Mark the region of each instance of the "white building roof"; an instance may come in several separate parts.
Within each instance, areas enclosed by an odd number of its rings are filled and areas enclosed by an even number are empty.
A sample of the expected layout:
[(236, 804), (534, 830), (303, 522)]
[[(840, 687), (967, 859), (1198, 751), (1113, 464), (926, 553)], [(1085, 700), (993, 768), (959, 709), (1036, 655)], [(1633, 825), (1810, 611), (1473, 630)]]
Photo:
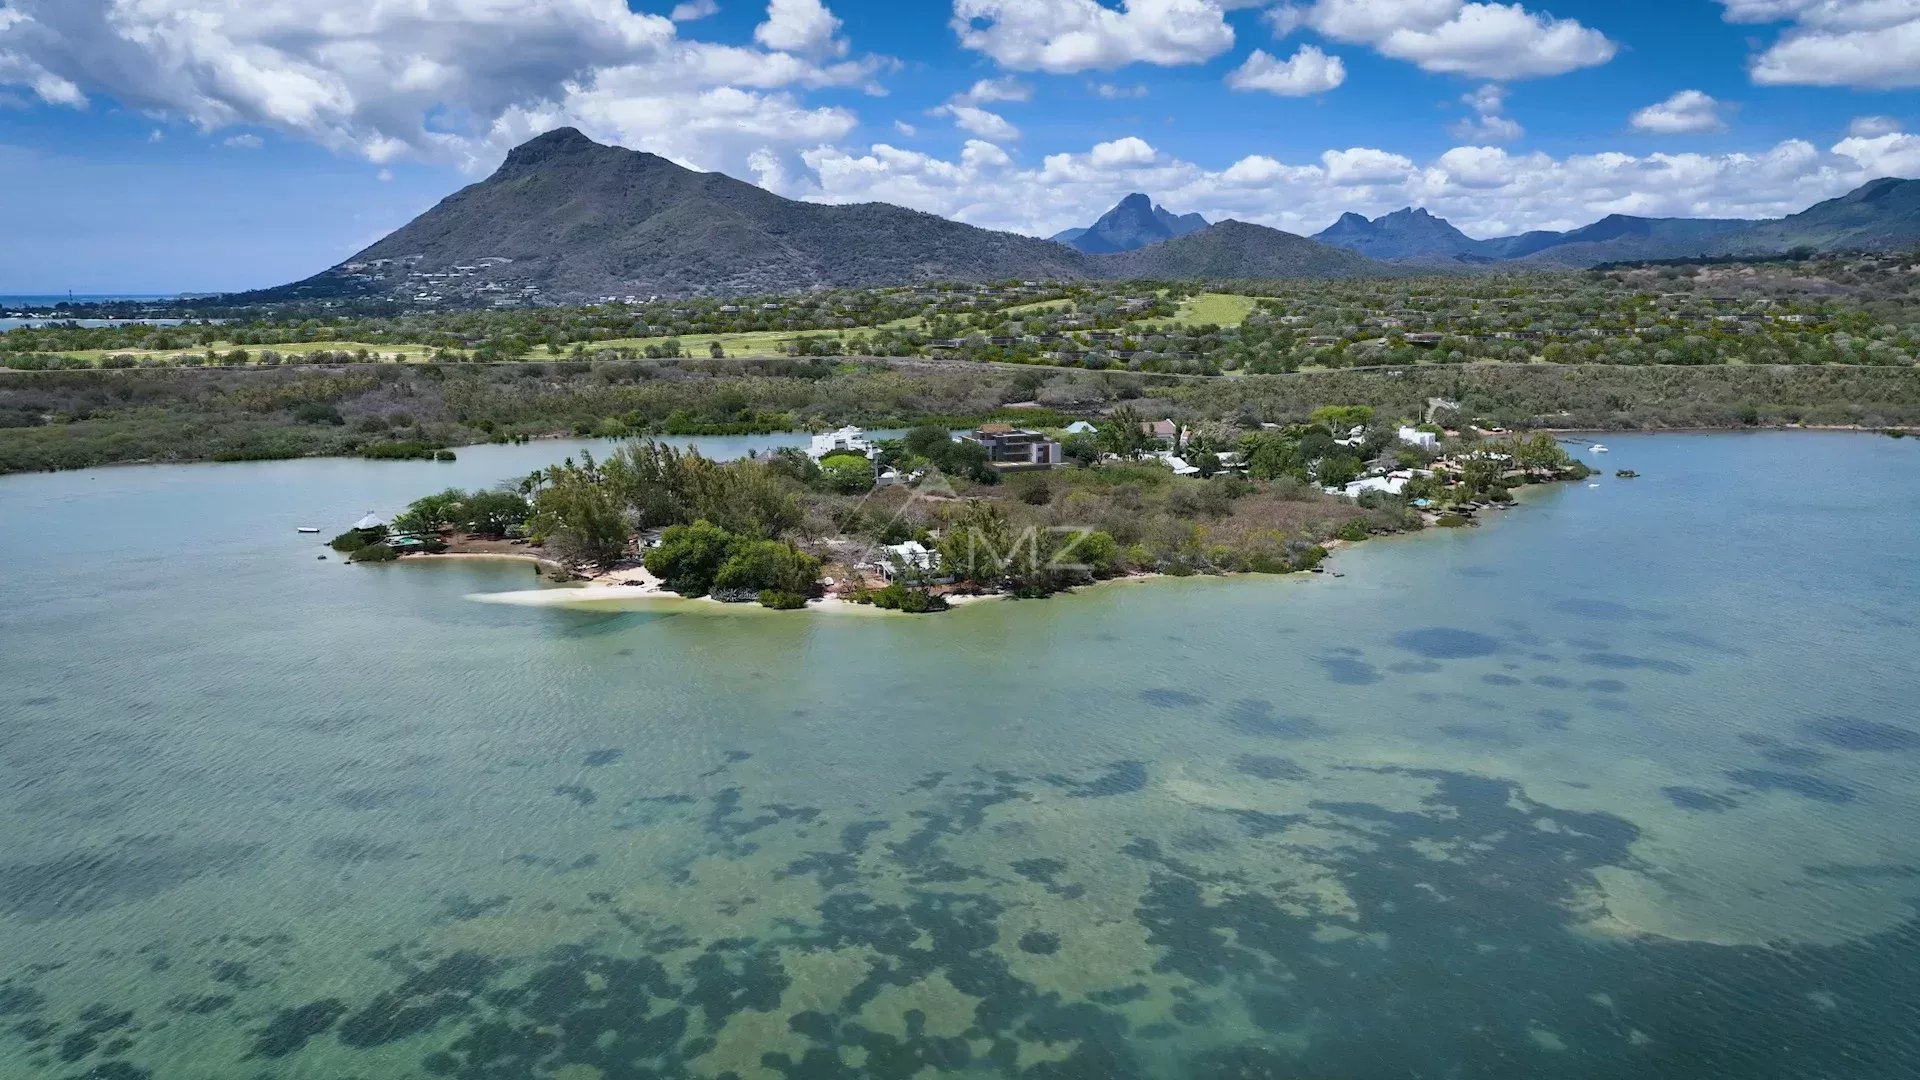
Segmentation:
[(812, 435), (807, 453), (809, 457), (816, 461), (836, 452), (851, 452), (872, 456), (875, 449), (862, 430), (856, 427), (848, 426), (829, 433)]
[(1400, 494), (1404, 489), (1410, 477), (1399, 475), (1369, 477), (1354, 481), (1339, 489), (1331, 488), (1325, 489), (1331, 494), (1342, 494), (1351, 498), (1357, 498), (1362, 494), (1369, 491), (1379, 491), (1395, 495)]
[(939, 554), (916, 541), (908, 541), (897, 545), (888, 545), (884, 547), (888, 559), (893, 565), (904, 568), (911, 567), (930, 571), (938, 566)]

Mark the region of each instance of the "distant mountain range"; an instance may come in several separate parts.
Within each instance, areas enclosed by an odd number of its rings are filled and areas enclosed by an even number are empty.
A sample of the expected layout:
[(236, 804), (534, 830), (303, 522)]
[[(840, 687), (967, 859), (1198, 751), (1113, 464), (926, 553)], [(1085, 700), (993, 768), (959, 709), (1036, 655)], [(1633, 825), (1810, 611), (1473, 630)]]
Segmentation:
[(1195, 276), (1203, 265), (1223, 276), (1279, 277), (1388, 275), (1406, 271), (1277, 230), (1235, 222), (1208, 227), (1202, 219), (1165, 214), (1142, 196), (1129, 199), (1087, 233), (1120, 238), (1153, 229), (1164, 242), (1121, 253), (1092, 254), (1048, 240), (984, 229), (887, 204), (830, 205), (793, 201), (725, 175), (691, 171), (652, 154), (597, 144), (572, 127), (546, 133), (512, 150), (495, 174), (450, 196), (412, 222), (334, 267), (291, 285), (223, 298), (228, 304), (364, 297), (437, 304), (563, 302), (647, 296), (734, 295), (933, 281), (1050, 280)]
[(1197, 214), (1172, 215), (1143, 194), (1130, 194), (1092, 226), (1049, 240), (989, 230), (884, 203), (831, 205), (792, 201), (723, 174), (694, 172), (651, 154), (597, 144), (575, 129), (562, 127), (515, 148), (494, 174), (447, 197), (415, 220), (333, 268), (294, 284), (221, 298), (223, 304), (366, 298), (423, 304), (587, 302), (607, 298), (750, 294), (947, 280), (1266, 279), (1403, 275), (1438, 266), (1458, 268), (1510, 263), (1571, 266), (1626, 259), (1778, 252), (1803, 245), (1824, 249), (1920, 245), (1920, 181), (1882, 180), (1778, 222), (1610, 217), (1582, 229), (1475, 240), (1423, 210), (1403, 210), (1372, 220), (1350, 213), (1313, 239), (1233, 220), (1209, 224)]
[(1820, 251), (1920, 247), (1920, 181), (1886, 178), (1873, 181), (1848, 194), (1779, 220), (1657, 218), (1611, 215), (1589, 225), (1565, 232), (1539, 231), (1510, 236), (1476, 240), (1423, 209), (1406, 208), (1371, 220), (1349, 212), (1312, 239), (1377, 259), (1408, 264), (1469, 266), (1515, 262), (1539, 266), (1583, 267), (1607, 262), (1731, 255), (1771, 255), (1805, 247)]
[(1065, 230), (1050, 239), (1089, 254), (1107, 254), (1130, 251), (1183, 236), (1208, 227), (1209, 223), (1198, 213), (1175, 215), (1156, 204), (1146, 194), (1134, 193), (1127, 196), (1089, 227)]

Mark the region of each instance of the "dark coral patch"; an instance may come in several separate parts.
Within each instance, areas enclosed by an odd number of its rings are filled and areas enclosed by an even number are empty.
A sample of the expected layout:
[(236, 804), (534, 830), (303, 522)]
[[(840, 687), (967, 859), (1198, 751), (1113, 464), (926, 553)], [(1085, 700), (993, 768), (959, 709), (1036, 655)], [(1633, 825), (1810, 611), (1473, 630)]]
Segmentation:
[(255, 1033), (255, 1039), (251, 1052), (253, 1056), (271, 1058), (285, 1057), (305, 1047), (309, 1041), (330, 1029), (348, 1010), (348, 1005), (337, 999), (326, 999), (282, 1010)]
[(1022, 935), (1018, 943), (1021, 950), (1030, 954), (1049, 955), (1059, 952), (1061, 943), (1057, 934), (1038, 931), (1031, 931)]
[(1675, 806), (1686, 810), (1700, 812), (1720, 812), (1738, 807), (1739, 803), (1730, 797), (1689, 787), (1675, 786), (1661, 788), (1663, 795)]
[(1243, 734), (1289, 739), (1307, 738), (1321, 731), (1319, 723), (1311, 718), (1276, 714), (1272, 703), (1263, 699), (1242, 699), (1228, 709), (1225, 720), (1228, 726)]
[(1747, 788), (1766, 791), (1785, 791), (1813, 800), (1831, 803), (1850, 803), (1858, 796), (1854, 788), (1807, 773), (1781, 770), (1742, 769), (1728, 771), (1725, 775), (1733, 782)]
[(1580, 654), (1579, 661), (1590, 666), (1619, 670), (1650, 670), (1673, 674), (1690, 674), (1693, 669), (1687, 665), (1668, 659), (1644, 657), (1605, 651), (1595, 651)]
[(1400, 632), (1394, 638), (1394, 643), (1402, 649), (1432, 659), (1460, 659), (1487, 656), (1499, 652), (1501, 641), (1488, 635), (1462, 629), (1443, 627), (1430, 627)]
[(1831, 746), (1847, 751), (1876, 752), (1910, 751), (1920, 748), (1920, 732), (1888, 723), (1851, 717), (1828, 717), (1806, 723), (1803, 727), (1813, 737)]
[(1155, 707), (1171, 709), (1196, 707), (1205, 704), (1207, 700), (1204, 696), (1187, 691), (1173, 688), (1153, 688), (1141, 692), (1139, 696), (1142, 700)]
[(1384, 678), (1372, 664), (1344, 655), (1331, 655), (1319, 658), (1318, 662), (1332, 682), (1344, 685), (1368, 685), (1380, 682)]

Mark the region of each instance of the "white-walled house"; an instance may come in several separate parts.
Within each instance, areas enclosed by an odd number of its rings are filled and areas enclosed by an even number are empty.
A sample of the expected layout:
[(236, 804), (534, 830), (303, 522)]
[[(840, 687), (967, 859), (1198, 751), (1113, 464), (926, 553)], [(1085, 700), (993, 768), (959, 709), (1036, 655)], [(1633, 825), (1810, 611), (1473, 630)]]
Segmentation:
[(1402, 442), (1430, 452), (1437, 451), (1439, 443), (1439, 437), (1433, 433), (1424, 431), (1408, 426), (1401, 426), (1397, 432), (1397, 437)]
[(950, 581), (952, 576), (941, 572), (940, 554), (915, 540), (902, 543), (883, 547), (883, 555), (877, 565), (883, 576), (890, 582), (901, 580), (921, 584), (935, 584)]
[(877, 451), (873, 444), (867, 439), (863, 430), (856, 427), (848, 426), (829, 433), (812, 435), (807, 452), (808, 457), (817, 462), (827, 456), (837, 453), (855, 453), (871, 458)]
[(1344, 495), (1356, 499), (1366, 492), (1375, 491), (1396, 495), (1402, 494), (1410, 480), (1417, 476), (1432, 475), (1428, 470), (1396, 470), (1386, 474), (1367, 477), (1353, 481), (1340, 488), (1325, 488), (1328, 494)]

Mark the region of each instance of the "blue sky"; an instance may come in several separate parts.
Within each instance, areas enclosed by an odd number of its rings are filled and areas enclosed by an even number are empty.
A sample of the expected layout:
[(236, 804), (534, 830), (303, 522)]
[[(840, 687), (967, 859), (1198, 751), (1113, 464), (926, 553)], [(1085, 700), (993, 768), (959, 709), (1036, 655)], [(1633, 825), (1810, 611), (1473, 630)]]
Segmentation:
[(1881, 175), (1920, 176), (1920, 0), (1527, 0), (1519, 4), (1434, 0), (633, 0), (424, 0), (404, 5), (370, 0), (0, 0), (0, 175), (10, 243), (0, 246), (0, 293), (203, 291), (279, 284), (333, 264), (493, 168), (510, 145), (557, 124), (812, 200), (897, 202), (986, 226), (1044, 235), (1089, 220), (1130, 190), (1145, 190), (1170, 207), (1312, 233), (1348, 209), (1370, 214), (1422, 204), (1476, 235), (1582, 224), (1610, 212), (1737, 217), (1785, 214)]

